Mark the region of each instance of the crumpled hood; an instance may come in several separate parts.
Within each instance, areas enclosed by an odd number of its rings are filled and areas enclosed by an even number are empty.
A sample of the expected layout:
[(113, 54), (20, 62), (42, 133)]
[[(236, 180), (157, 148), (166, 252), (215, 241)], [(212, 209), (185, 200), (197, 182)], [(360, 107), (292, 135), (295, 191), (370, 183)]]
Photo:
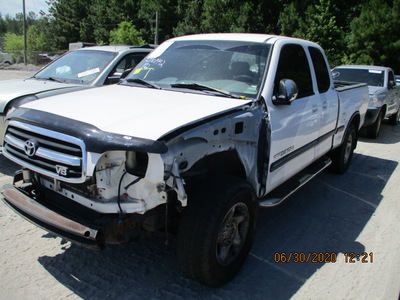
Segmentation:
[(60, 83), (52, 81), (44, 80), (38, 80), (29, 78), (27, 79), (21, 79), (0, 81), (0, 112), (3, 112), (4, 108), (9, 101), (16, 98), (27, 95), (32, 95), (43, 92), (57, 89), (70, 88), (77, 86), (77, 85), (68, 84)]
[(182, 126), (196, 122), (220, 113), (240, 107), (251, 101), (249, 100), (237, 99), (199, 94), (170, 91), (120, 85), (113, 85), (89, 90), (85, 90), (51, 97), (25, 104), (23, 107), (47, 112), (90, 124), (104, 131), (147, 139), (156, 140)]

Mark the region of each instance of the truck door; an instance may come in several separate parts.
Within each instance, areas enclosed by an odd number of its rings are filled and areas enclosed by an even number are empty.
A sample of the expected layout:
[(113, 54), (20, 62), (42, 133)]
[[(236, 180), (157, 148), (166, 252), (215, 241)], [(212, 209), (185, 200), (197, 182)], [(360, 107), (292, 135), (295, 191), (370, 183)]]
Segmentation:
[(318, 106), (320, 107), (320, 125), (318, 137), (318, 142), (316, 146), (315, 153), (316, 159), (327, 153), (331, 149), (332, 143), (332, 137), (335, 131), (338, 115), (338, 108), (339, 102), (338, 95), (332, 83), (327, 62), (324, 55), (321, 50), (315, 47), (308, 47), (312, 63), (313, 75), (315, 75), (315, 80), (317, 84), (315, 93), (320, 102)]
[[(314, 160), (315, 153), (315, 149), (318, 139), (321, 108), (320, 96), (315, 94), (309, 61), (304, 47), (299, 44), (284, 44), (280, 50), (278, 61), (276, 67), (275, 78), (273, 84), (273, 95), (267, 99), (270, 113), (271, 131), (270, 160), (269, 173), (267, 181), (268, 191), (272, 189), (292, 176), (309, 164)], [(293, 101), (290, 105), (276, 105), (272, 103), (272, 98), (276, 96), (278, 91), (279, 83), (283, 79), (291, 79), (296, 83), (299, 92), (297, 99)], [(271, 72), (275, 67), (271, 64)], [(271, 61), (276, 61), (273, 57)]]
[(388, 78), (386, 80), (386, 84), (388, 87), (387, 103), (388, 107), (387, 109), (387, 113), (392, 114), (396, 113), (399, 107), (400, 97), (400, 87), (396, 85), (394, 74), (392, 70), (389, 70), (388, 74)]

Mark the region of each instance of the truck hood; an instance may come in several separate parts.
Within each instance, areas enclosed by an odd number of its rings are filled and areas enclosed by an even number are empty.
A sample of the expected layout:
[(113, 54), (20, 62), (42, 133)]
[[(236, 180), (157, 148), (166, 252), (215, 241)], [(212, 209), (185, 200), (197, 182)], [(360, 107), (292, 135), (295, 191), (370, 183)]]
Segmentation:
[(60, 95), (28, 103), (21, 107), (43, 111), (86, 123), (95, 126), (103, 131), (147, 139), (155, 140), (181, 127), (243, 106), (252, 100), (246, 100), (175, 91), (161, 90), (120, 85), (111, 86), (103, 87)]
[(384, 87), (368, 86), (369, 91), (369, 95), (371, 96), (377, 93), (379, 93), (385, 90), (385, 88)]
[(70, 88), (77, 86), (75, 85), (60, 83), (52, 81), (44, 80), (38, 80), (31, 78), (26, 79), (22, 79), (12, 80), (0, 81), (0, 112), (3, 112), (6, 105), (10, 100), (24, 96), (28, 95), (32, 95), (47, 91), (59, 89)]

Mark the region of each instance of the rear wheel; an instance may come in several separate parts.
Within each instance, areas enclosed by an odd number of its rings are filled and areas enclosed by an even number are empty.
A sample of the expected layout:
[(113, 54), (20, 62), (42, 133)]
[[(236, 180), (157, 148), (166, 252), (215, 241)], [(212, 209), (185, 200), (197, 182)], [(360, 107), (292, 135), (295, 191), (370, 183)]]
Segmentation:
[(396, 126), (398, 124), (400, 115), (400, 107), (395, 114), (389, 117), (389, 123), (392, 125)]
[(183, 213), (178, 234), (177, 254), (182, 271), (188, 277), (208, 286), (219, 286), (229, 281), (239, 272), (250, 250), (255, 232), (257, 207), (252, 186), (244, 180), (233, 177), (222, 178), (216, 177), (202, 185), (189, 199), (188, 206)]
[(381, 126), (382, 118), (382, 112), (380, 111), (376, 120), (373, 124), (368, 127), (367, 128), (367, 136), (370, 138), (376, 139), (379, 135), (380, 130)]
[(332, 161), (331, 169), (335, 172), (340, 174), (346, 172), (350, 165), (353, 155), (354, 150), (356, 146), (357, 139), (357, 135), (356, 130), (353, 124), (351, 124), (345, 133), (345, 137), (343, 142), (341, 146), (340, 146), (332, 152), (330, 156)]

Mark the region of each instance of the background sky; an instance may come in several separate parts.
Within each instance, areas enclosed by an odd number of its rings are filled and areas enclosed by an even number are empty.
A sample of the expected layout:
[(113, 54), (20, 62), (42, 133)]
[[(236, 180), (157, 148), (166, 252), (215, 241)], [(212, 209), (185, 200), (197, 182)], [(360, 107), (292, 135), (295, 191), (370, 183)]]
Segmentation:
[[(0, 0), (0, 10), (1, 16), (4, 18), (8, 13), (11, 17), (15, 17), (16, 13), (22, 13), (23, 11), (23, 0)], [(38, 16), (40, 16), (39, 12), (42, 10), (46, 13), (48, 13), (48, 6), (45, 1), (46, 0), (25, 0), (25, 6), (26, 14), (27, 14), (31, 11), (35, 12)]]

